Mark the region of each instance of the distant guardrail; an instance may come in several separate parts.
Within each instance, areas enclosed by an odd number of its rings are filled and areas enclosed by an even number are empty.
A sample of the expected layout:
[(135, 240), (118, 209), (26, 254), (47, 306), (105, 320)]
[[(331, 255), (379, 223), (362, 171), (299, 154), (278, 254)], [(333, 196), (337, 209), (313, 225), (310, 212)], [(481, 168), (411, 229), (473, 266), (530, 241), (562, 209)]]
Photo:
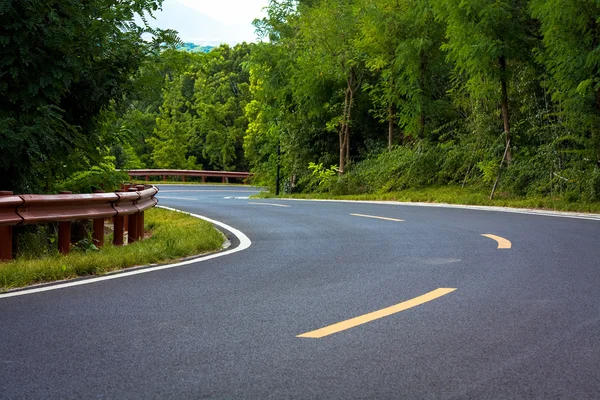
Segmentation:
[(246, 172), (216, 171), (192, 170), (180, 170), (158, 169), (140, 169), (136, 170), (124, 170), (128, 174), (130, 178), (137, 177), (145, 177), (146, 181), (149, 181), (149, 176), (162, 176), (163, 181), (166, 181), (166, 176), (174, 176), (181, 177), (184, 183), (186, 177), (202, 177), (202, 182), (206, 182), (206, 178), (211, 177), (221, 177), (223, 183), (227, 183), (230, 178), (247, 179), (253, 175), (252, 173)]
[(119, 246), (124, 244), (124, 231), (128, 231), (128, 242), (132, 243), (143, 238), (144, 220), (144, 211), (155, 206), (158, 202), (155, 196), (159, 189), (154, 186), (148, 185), (124, 185), (122, 190), (111, 193), (104, 193), (100, 191), (92, 194), (73, 194), (69, 192), (62, 192), (56, 195), (40, 195), (34, 194), (14, 195), (13, 192), (0, 191), (0, 260), (7, 260), (12, 259), (12, 230), (14, 226), (58, 222), (58, 248), (61, 253), (66, 254), (70, 251), (71, 222), (79, 220), (93, 220), (93, 236), (94, 244), (99, 247), (104, 246), (104, 220), (111, 217), (114, 222), (113, 244)]

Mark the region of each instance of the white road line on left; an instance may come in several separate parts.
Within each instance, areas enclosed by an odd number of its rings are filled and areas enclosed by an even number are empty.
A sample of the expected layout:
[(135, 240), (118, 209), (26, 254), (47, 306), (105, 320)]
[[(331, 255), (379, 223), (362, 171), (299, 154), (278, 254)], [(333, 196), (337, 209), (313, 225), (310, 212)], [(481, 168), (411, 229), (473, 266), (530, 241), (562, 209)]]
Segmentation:
[(184, 213), (204, 220), (227, 230), (237, 237), (240, 243), (236, 248), (222, 252), (211, 254), (204, 257), (173, 264), (147, 268), (133, 271), (119, 273), (112, 275), (104, 276), (77, 281), (59, 284), (38, 288), (26, 289), (19, 291), (0, 294), (0, 299), (4, 298), (20, 296), (62, 289), (90, 284), (98, 282), (116, 279), (168, 269), (184, 266), (228, 255), (245, 250), (251, 246), (251, 240), (242, 232), (224, 223), (199, 215), (186, 212), (168, 207), (160, 206), (156, 207)]
[(158, 198), (161, 199), (165, 199), (182, 200), (187, 200), (195, 201), (199, 200), (195, 198), (177, 197), (161, 196), (160, 196), (159, 194)]
[(265, 203), (253, 202), (249, 202), (246, 204), (255, 205), (262, 205), (278, 207), (292, 207), (288, 205), (277, 204), (271, 203)]
[(393, 218), (378, 216), (368, 215), (351, 213), (350, 215), (353, 216), (359, 217), (376, 219), (383, 220), (398, 222), (405, 222), (405, 220)]

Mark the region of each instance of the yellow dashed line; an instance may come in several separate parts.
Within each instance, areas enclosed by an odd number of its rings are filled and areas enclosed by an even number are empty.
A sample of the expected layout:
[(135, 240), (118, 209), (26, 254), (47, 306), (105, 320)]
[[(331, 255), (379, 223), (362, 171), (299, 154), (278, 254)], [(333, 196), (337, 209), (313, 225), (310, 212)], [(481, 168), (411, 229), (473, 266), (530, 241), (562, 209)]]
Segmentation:
[(350, 319), (312, 331), (296, 336), (302, 338), (321, 338), (379, 319), (414, 307), (433, 300), (448, 294), (456, 290), (456, 288), (440, 288), (433, 291), (412, 299), (387, 308)]
[(496, 241), (498, 244), (498, 249), (509, 249), (513, 246), (512, 245), (510, 241), (504, 238), (491, 234), (484, 234), (480, 235), (491, 239)]

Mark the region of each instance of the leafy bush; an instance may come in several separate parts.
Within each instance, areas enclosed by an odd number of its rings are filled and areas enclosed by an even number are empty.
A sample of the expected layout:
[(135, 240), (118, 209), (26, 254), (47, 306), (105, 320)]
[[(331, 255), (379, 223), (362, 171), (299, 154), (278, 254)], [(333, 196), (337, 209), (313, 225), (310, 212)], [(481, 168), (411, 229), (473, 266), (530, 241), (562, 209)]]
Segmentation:
[(417, 146), (413, 148), (405, 147), (397, 147), (390, 151), (386, 150), (354, 165), (348, 173), (338, 179), (331, 188), (333, 194), (356, 194), (380, 192), (386, 192), (414, 187), (421, 187), (442, 182), (440, 168), (443, 153), (443, 149), (433, 146), (428, 148)]
[(112, 157), (108, 157), (106, 161), (99, 166), (95, 166), (86, 171), (76, 172), (67, 179), (57, 185), (57, 190), (62, 191), (70, 191), (74, 193), (91, 193), (96, 190), (112, 191), (119, 188), (120, 184), (128, 181), (129, 177), (127, 173), (115, 170), (114, 165), (110, 163)]
[(300, 179), (298, 185), (303, 191), (310, 192), (323, 192), (330, 191), (332, 187), (337, 180), (339, 168), (335, 165), (325, 168), (322, 163), (316, 164), (310, 161), (308, 168), (311, 174), (306, 175)]

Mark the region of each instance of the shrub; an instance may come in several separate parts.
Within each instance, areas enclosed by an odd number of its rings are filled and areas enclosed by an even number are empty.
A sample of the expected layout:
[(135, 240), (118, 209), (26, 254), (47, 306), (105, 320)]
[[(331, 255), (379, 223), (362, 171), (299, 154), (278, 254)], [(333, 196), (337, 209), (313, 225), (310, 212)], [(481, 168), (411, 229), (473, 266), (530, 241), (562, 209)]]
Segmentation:
[(112, 191), (119, 188), (120, 184), (129, 180), (127, 173), (96, 166), (95, 166), (90, 169), (91, 170), (78, 172), (72, 175), (66, 180), (57, 185), (57, 189), (60, 191), (71, 191), (74, 193), (91, 193), (96, 190)]

